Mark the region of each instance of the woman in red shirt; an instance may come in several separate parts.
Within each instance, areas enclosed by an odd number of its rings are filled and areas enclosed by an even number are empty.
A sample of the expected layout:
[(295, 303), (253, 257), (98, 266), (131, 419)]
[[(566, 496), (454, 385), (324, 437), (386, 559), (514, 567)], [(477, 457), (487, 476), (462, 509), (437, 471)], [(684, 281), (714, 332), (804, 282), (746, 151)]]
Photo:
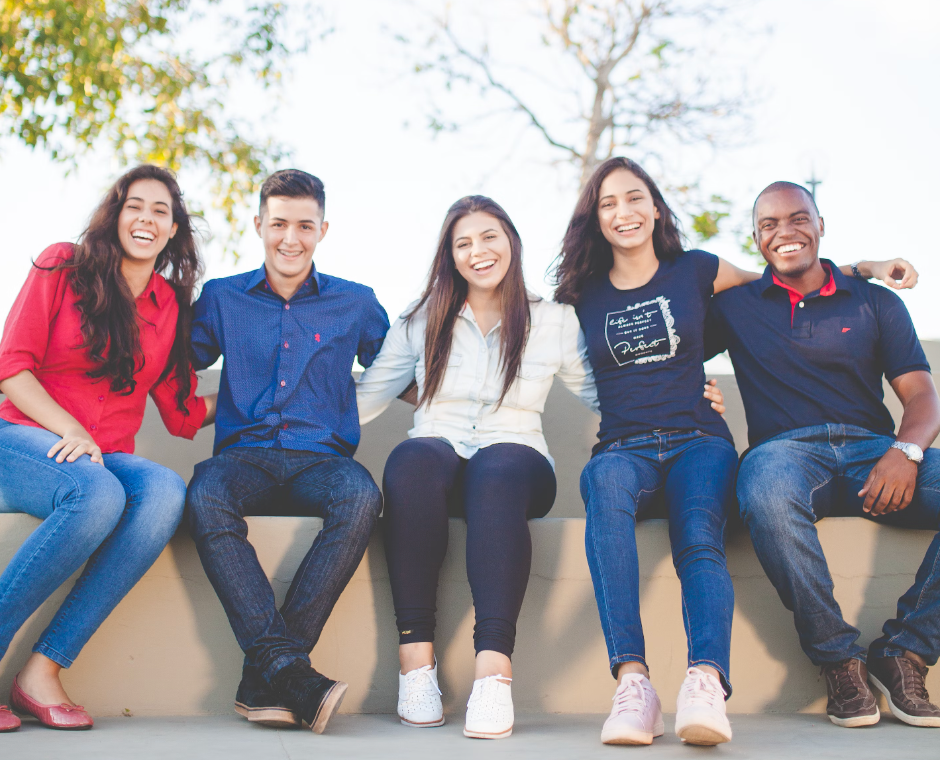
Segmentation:
[[(43, 520), (0, 574), (0, 658), (4, 655), (15, 633), (44, 600), (79, 568), (86, 566), (15, 680), (10, 698), (13, 706), (54, 728), (91, 728), (92, 718), (69, 699), (58, 679), (60, 669), (69, 667), (93, 633), (155, 560), (177, 527), (184, 507), (185, 483), (171, 470), (133, 454), (135, 434), (140, 427), (148, 394), (153, 398), (170, 433), (190, 439), (214, 418), (215, 396), (196, 397), (196, 377), (189, 360), (189, 330), (194, 286), (203, 270), (190, 218), (172, 173), (147, 164), (124, 174), (104, 197), (77, 245), (59, 243), (46, 249), (36, 261), (6, 321), (0, 348), (0, 390), (7, 398), (0, 407), (0, 512), (25, 512)], [(0, 730), (14, 730), (20, 723), (10, 710), (0, 706)]]

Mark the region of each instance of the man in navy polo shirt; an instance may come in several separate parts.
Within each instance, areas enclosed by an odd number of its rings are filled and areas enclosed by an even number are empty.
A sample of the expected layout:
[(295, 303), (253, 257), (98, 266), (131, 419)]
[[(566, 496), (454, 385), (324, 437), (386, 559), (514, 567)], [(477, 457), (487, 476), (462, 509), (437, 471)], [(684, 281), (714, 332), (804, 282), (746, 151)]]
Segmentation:
[[(899, 600), (897, 616), (884, 624), (883, 635), (866, 650), (857, 643), (860, 632), (843, 619), (814, 523), (827, 515), (858, 515), (890, 526), (939, 529), (939, 449), (929, 447), (939, 432), (939, 401), (924, 354), (905, 306), (892, 291), (843, 274), (830, 261), (818, 259), (818, 246), (825, 227), (810, 193), (799, 185), (778, 181), (762, 191), (754, 206), (754, 238), (768, 264), (762, 279), (714, 297), (708, 327), (708, 357), (728, 347), (745, 405), (751, 447), (742, 460), (736, 485), (740, 508), (759, 559), (786, 607), (792, 611), (803, 650), (828, 678), (828, 718), (839, 726), (852, 727), (875, 724), (881, 716), (868, 679), (885, 695), (894, 715), (917, 726), (939, 726), (939, 708), (930, 702), (924, 684), (927, 667), (939, 658), (939, 535), (935, 536), (912, 586)], [(894, 437), (894, 421), (882, 401), (884, 375), (904, 405), (903, 419)]]
[[(276, 726), (297, 726), (302, 720), (320, 734), (340, 703), (347, 685), (325, 677), (311, 667), (309, 656), (333, 607), (361, 559), (382, 504), (380, 492), (366, 469), (352, 459), (360, 435), (352, 367), (355, 356), (365, 368), (374, 361), (390, 324), (371, 288), (317, 272), (311, 260), (316, 246), (326, 233), (324, 185), (316, 177), (296, 169), (274, 173), (263, 183), (256, 229), (264, 244), (265, 261), (260, 270), (207, 282), (195, 307), (192, 340), (195, 367), (202, 369), (224, 356), (218, 399), (214, 457), (197, 465), (186, 496), (191, 528), (204, 569), (221, 601), (246, 659), (236, 698), (236, 711), (254, 722)], [(247, 537), (246, 515), (282, 515), (286, 514), (322, 516), (324, 524), (296, 573), (280, 611), (276, 605), (273, 590)]]

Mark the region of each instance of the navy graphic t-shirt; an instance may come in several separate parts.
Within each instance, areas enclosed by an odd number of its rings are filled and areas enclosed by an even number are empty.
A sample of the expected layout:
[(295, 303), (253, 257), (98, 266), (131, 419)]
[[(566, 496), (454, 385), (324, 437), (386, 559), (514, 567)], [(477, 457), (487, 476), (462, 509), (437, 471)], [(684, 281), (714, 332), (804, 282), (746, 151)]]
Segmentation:
[(726, 423), (703, 396), (704, 324), (719, 264), (717, 256), (698, 250), (685, 252), (673, 261), (661, 261), (654, 277), (642, 287), (621, 291), (612, 285), (607, 273), (588, 282), (576, 310), (587, 342), (589, 357), (594, 373), (602, 418), (595, 452), (615, 440), (649, 433), (655, 429), (695, 430), (733, 440)]

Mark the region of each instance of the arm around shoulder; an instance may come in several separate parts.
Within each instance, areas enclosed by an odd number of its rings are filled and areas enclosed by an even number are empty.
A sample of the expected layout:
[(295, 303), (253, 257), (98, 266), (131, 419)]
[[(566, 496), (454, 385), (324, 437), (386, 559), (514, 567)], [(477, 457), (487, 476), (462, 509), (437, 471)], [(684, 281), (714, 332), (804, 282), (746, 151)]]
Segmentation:
[(570, 305), (563, 305), (563, 326), (561, 332), (561, 364), (557, 375), (566, 387), (588, 408), (595, 414), (599, 413), (598, 397), (592, 369), (588, 356), (586, 340), (574, 308)]

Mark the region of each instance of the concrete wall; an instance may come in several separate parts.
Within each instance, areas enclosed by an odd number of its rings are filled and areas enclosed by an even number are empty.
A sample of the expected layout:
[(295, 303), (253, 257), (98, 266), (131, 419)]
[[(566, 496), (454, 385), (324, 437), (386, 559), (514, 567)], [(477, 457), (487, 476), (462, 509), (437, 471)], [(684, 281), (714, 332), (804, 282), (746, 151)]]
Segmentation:
[[(105, 623), (63, 679), (70, 692), (97, 715), (118, 715), (126, 708), (137, 714), (203, 714), (229, 711), (240, 673), (241, 655), (219, 603), (204, 574), (191, 541), (180, 532), (143, 579)], [(558, 712), (607, 712), (613, 688), (584, 552), (584, 511), (578, 493), (578, 477), (593, 442), (598, 422), (563, 389), (554, 386), (544, 422), (560, 485), (558, 500), (548, 518), (531, 522), (534, 556), (529, 589), (518, 627), (514, 690), (516, 709)], [(734, 619), (731, 712), (823, 711), (825, 685), (800, 650), (791, 620), (761, 569), (744, 532), (734, 530), (727, 550), (738, 603)], [(313, 655), (316, 667), (351, 684), (343, 708), (349, 712), (393, 712), (397, 685), (396, 633), (381, 541), (375, 535), (363, 562), (340, 601)], [(818, 525), (844, 615), (861, 629), (863, 644), (878, 636), (883, 621), (894, 614), (896, 599), (908, 587), (933, 533), (881, 528), (859, 518), (830, 518)], [(686, 663), (686, 644), (680, 612), (680, 588), (672, 567), (665, 522), (653, 519), (638, 526), (638, 539), (642, 576), (642, 610), (652, 675), (667, 711), (671, 711)], [(473, 658), (471, 601), (463, 563), (464, 525), (452, 520), (450, 549), (439, 588), (440, 617), (437, 647), (447, 710), (461, 712), (470, 688)], [(284, 517), (250, 518), (250, 537), (280, 599), (284, 596), (297, 565), (319, 529), (320, 520)], [(138, 441), (138, 453), (170, 466), (188, 480), (195, 463), (211, 454), (212, 430), (202, 431), (193, 443), (172, 439), (164, 432), (154, 409), (150, 407)], [(411, 408), (397, 401), (389, 411), (366, 428), (358, 457), (380, 481), (384, 459), (410, 428)], [(13, 677), (71, 584), (67, 583), (25, 624), (0, 664), (0, 695), (6, 694)], [(0, 569), (5, 565), (38, 522), (25, 515), (0, 515)], [(745, 444), (744, 417), (733, 377), (721, 377), (729, 409), (727, 417), (739, 445)], [(927, 345), (938, 384), (938, 342)], [(938, 668), (930, 673), (930, 692), (939, 700)], [(216, 373), (206, 373), (205, 387), (215, 384)]]

